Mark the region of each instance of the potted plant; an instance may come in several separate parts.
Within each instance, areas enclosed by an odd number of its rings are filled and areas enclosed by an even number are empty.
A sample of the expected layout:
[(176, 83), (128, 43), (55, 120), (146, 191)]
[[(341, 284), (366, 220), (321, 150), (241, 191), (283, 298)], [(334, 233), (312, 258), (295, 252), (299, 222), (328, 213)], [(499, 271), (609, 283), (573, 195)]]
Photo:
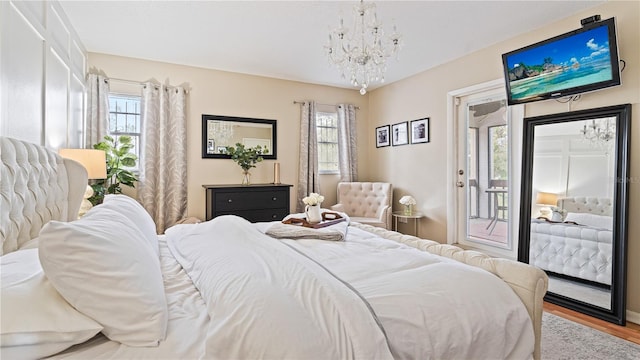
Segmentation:
[(106, 194), (118, 194), (122, 193), (121, 185), (135, 187), (135, 183), (139, 178), (128, 168), (135, 167), (137, 160), (137, 156), (129, 151), (134, 147), (130, 136), (123, 135), (119, 136), (117, 140), (114, 137), (106, 135), (103, 142), (93, 145), (93, 148), (105, 151), (106, 155), (107, 179), (96, 181), (92, 186), (95, 195), (88, 199), (94, 205), (101, 204)]
[(259, 145), (254, 148), (246, 148), (242, 143), (236, 143), (234, 147), (227, 147), (225, 151), (227, 154), (231, 155), (231, 159), (235, 161), (243, 170), (243, 178), (242, 185), (250, 185), (250, 175), (249, 170), (254, 167), (256, 167), (255, 163), (261, 162), (263, 159), (261, 155), (266, 151), (266, 148), (264, 149)]

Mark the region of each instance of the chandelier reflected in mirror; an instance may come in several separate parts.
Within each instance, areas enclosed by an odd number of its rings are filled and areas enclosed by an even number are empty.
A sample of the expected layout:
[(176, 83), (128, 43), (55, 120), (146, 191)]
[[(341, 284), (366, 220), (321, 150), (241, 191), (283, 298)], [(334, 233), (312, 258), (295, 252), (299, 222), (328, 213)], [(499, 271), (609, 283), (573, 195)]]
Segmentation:
[(233, 125), (226, 122), (218, 121), (209, 121), (208, 126), (208, 138), (215, 140), (216, 144), (225, 146), (229, 144), (229, 140), (233, 137), (234, 133)]
[(384, 75), (386, 71), (386, 59), (397, 55), (402, 45), (401, 36), (396, 31), (395, 24), (393, 28), (393, 33), (389, 36), (385, 36), (382, 24), (377, 17), (375, 3), (365, 3), (361, 0), (359, 4), (354, 6), (354, 21), (351, 29), (344, 26), (344, 21), (341, 16), (339, 27), (330, 32), (328, 43), (325, 47), (329, 62), (338, 67), (344, 79), (348, 78), (352, 85), (360, 88), (360, 94), (365, 95), (370, 83), (377, 81), (384, 82)]
[(615, 142), (616, 127), (615, 118), (607, 118), (603, 119), (593, 119), (590, 123), (586, 120), (580, 132), (585, 140), (597, 147), (606, 151), (612, 147)]

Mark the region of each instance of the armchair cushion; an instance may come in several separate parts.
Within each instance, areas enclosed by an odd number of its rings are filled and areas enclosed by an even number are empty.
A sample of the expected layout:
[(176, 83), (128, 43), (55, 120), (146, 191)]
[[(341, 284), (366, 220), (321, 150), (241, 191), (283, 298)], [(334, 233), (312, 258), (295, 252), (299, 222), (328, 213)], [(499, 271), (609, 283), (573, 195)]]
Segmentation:
[(337, 199), (338, 203), (330, 208), (335, 211), (343, 212), (349, 215), (352, 221), (358, 222), (380, 227), (387, 229), (391, 229), (392, 195), (392, 185), (389, 183), (375, 182), (340, 182), (337, 188)]

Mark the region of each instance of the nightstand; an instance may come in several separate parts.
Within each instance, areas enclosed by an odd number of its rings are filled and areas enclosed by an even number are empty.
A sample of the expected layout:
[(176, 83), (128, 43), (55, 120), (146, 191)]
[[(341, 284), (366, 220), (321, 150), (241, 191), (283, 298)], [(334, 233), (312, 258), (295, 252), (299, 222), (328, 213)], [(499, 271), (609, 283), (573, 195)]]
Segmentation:
[(419, 212), (415, 212), (415, 211), (410, 214), (407, 214), (403, 211), (393, 211), (392, 215), (394, 219), (394, 231), (398, 231), (398, 220), (399, 218), (404, 219), (406, 220), (402, 222), (408, 222), (409, 219), (412, 219), (414, 223), (414, 236), (419, 237), (418, 234), (418, 220), (424, 216), (423, 214)]

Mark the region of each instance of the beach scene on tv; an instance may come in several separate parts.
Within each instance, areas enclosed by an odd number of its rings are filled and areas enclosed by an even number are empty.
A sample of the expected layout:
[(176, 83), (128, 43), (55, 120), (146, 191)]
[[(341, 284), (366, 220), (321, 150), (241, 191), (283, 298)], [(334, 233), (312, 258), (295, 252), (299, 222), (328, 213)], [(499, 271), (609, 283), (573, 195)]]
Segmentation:
[(591, 30), (512, 54), (507, 57), (508, 74), (512, 98), (516, 101), (534, 97), (543, 94), (555, 92), (570, 88), (612, 80), (612, 70), (608, 37), (608, 29), (605, 25)]

